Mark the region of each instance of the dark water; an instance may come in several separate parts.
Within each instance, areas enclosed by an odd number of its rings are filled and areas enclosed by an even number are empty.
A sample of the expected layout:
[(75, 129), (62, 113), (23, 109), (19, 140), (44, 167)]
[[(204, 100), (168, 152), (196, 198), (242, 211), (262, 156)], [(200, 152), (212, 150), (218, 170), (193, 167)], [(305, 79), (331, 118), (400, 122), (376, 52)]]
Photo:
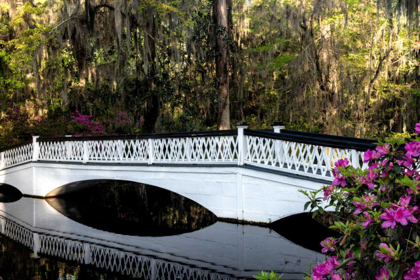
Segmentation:
[[(4, 279), (189, 279), (249, 279), (262, 270), (274, 271), (285, 276), (281, 279), (301, 279), (312, 263), (322, 262), (325, 256), (315, 251), (320, 249), (319, 242), (331, 233), (304, 214), (280, 220), (267, 227), (235, 224), (218, 221), (215, 215), (200, 205), (186, 198), (160, 188), (128, 182), (114, 181), (92, 181), (76, 192), (44, 200), (25, 197), (9, 203), (0, 203), (0, 221), (1, 225), (0, 276)], [(11, 196), (9, 191), (4, 197)]]

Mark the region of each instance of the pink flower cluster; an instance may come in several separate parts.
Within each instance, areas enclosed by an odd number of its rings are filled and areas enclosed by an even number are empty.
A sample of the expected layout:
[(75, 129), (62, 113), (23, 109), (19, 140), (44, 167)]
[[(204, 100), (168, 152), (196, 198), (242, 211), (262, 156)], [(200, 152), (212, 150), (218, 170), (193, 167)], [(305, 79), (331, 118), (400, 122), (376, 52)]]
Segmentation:
[(390, 275), (388, 270), (383, 268), (381, 268), (379, 274), (375, 276), (376, 280), (389, 280)]
[(408, 220), (412, 223), (416, 223), (419, 221), (412, 214), (418, 210), (418, 206), (410, 207), (408, 205), (410, 201), (411, 197), (407, 197), (401, 197), (400, 200), (399, 205), (392, 204), (390, 209), (385, 208), (385, 213), (380, 214), (380, 218), (385, 221), (382, 225), (383, 228), (391, 227), (393, 230), (395, 227), (397, 222), (404, 226), (408, 225)]
[(420, 278), (420, 261), (417, 261), (415, 264), (414, 268), (410, 269), (404, 276), (404, 280), (419, 280)]
[(336, 256), (329, 258), (328, 260), (323, 263), (317, 265), (313, 270), (311, 277), (312, 280), (326, 280), (329, 275), (333, 280), (341, 280), (341, 278), (339, 274), (335, 271), (335, 268), (339, 266), (339, 263)]
[(335, 163), (335, 169), (334, 167), (332, 174), (333, 172), (334, 179), (332, 185), (334, 186), (338, 186), (345, 187), (347, 184), (345, 178), (345, 177), (340, 170), (340, 168), (346, 168), (349, 164), (349, 162), (347, 158), (343, 159), (341, 159), (336, 162)]
[(103, 127), (103, 125), (96, 121), (92, 121), (93, 117), (92, 115), (83, 115), (78, 111), (76, 110), (74, 114), (71, 115), (71, 119), (84, 129), (85, 131), (84, 133), (88, 135), (99, 135), (104, 134)]
[(335, 240), (332, 238), (328, 238), (326, 239), (320, 243), (323, 248), (322, 251), (322, 253), (327, 253), (329, 251), (333, 252), (334, 251), (335, 251), (334, 245), (337, 243), (337, 240)]
[(395, 254), (394, 250), (387, 245), (388, 244), (382, 243), (379, 246), (380, 252), (377, 253), (376, 256), (384, 260), (384, 262), (389, 262), (395, 255)]

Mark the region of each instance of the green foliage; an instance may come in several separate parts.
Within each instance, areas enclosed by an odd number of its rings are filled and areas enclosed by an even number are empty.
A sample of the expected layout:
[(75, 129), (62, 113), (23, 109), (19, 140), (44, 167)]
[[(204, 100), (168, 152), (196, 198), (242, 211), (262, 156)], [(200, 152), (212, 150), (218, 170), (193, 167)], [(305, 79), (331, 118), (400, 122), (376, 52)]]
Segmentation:
[(260, 280), (280, 280), (282, 277), (282, 275), (276, 275), (273, 271), (269, 272), (271, 273), (263, 271), (254, 276), (255, 279)]

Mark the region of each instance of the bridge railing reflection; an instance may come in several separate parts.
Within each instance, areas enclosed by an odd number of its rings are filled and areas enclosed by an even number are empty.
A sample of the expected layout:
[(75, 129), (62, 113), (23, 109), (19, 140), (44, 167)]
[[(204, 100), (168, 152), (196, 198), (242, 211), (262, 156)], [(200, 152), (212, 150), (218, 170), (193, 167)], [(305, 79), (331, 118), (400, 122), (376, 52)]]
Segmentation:
[(225, 280), (234, 279), (233, 277), (200, 268), (196, 268), (185, 265), (153, 258), (95, 244), (89, 242), (69, 239), (58, 236), (51, 235), (33, 232), (31, 230), (8, 219), (0, 216), (0, 233), (19, 243), (31, 249), (36, 257), (40, 254), (46, 256), (57, 257), (62, 259), (76, 262), (82, 264), (89, 264), (99, 268), (124, 275), (128, 275), (135, 278), (150, 279), (171, 279), (200, 280)]

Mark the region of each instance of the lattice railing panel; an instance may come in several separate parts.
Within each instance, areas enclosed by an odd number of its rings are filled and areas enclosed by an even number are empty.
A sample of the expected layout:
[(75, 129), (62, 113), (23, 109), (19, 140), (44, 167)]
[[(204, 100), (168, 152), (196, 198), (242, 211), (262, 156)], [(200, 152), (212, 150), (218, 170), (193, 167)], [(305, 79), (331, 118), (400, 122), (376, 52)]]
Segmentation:
[(89, 161), (103, 161), (108, 162), (117, 161), (121, 161), (123, 156), (122, 149), (122, 143), (117, 140), (101, 140), (97, 141), (88, 141), (88, 149)]
[(4, 158), (2, 163), (3, 167), (8, 167), (20, 164), (27, 162), (32, 161), (33, 157), (33, 144), (31, 143), (29, 144), (23, 145), (19, 147), (4, 151), (3, 153)]
[(162, 139), (153, 139), (154, 147), (154, 161), (159, 162), (235, 162), (238, 158), (238, 145), (236, 136), (220, 136), (216, 137), (204, 137), (184, 138)]
[(62, 258), (67, 260), (76, 261), (83, 264), (85, 254), (84, 247), (83, 243), (76, 241), (63, 239), (63, 238), (46, 235), (40, 235), (40, 252), (48, 255), (57, 257)]
[(2, 217), (0, 217), (1, 227), (2, 231), (1, 233), (10, 238), (28, 247), (33, 247), (33, 233), (29, 230), (9, 220)]
[(149, 143), (148, 139), (142, 139), (140, 140), (121, 140), (120, 144), (122, 145), (122, 158), (124, 161), (131, 162), (147, 162), (149, 158)]
[(150, 266), (151, 260), (147, 258), (137, 255), (122, 252), (117, 250), (96, 245), (90, 245), (91, 259), (91, 264), (92, 264), (100, 268), (103, 268), (114, 272), (118, 272), (122, 274), (128, 275), (145, 279), (151, 279), (151, 271)]
[(253, 136), (246, 136), (246, 152), (245, 163), (256, 164), (273, 168), (285, 169), (308, 174), (331, 178), (335, 162), (340, 159), (348, 158), (351, 164), (357, 167), (362, 166), (363, 152), (352, 150), (327, 147), (309, 144), (293, 142)]
[(40, 142), (39, 158), (40, 160), (63, 161), (74, 161), (79, 162), (83, 161), (84, 145), (82, 141), (67, 141), (63, 142), (57, 141), (56, 142), (52, 141), (53, 142)]

